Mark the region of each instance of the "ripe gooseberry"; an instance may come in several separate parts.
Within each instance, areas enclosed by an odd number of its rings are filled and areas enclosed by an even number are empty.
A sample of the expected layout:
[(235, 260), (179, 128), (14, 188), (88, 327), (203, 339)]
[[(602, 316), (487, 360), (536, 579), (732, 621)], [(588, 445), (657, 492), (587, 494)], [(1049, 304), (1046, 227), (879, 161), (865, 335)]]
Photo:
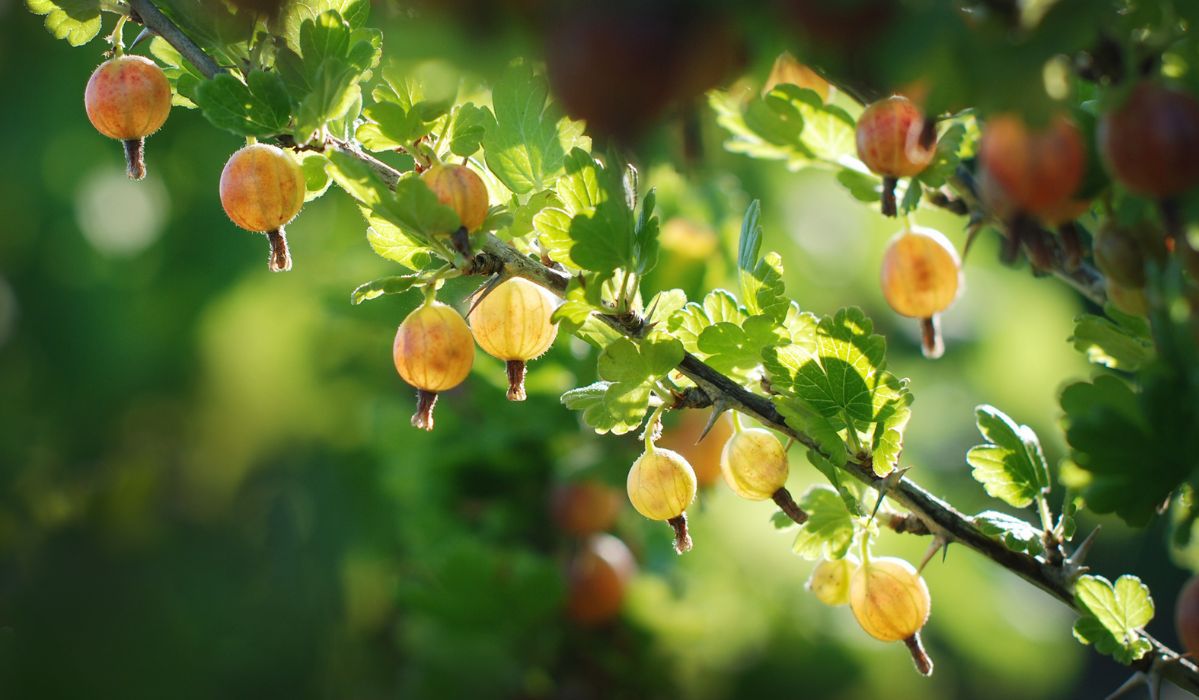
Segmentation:
[(826, 80), (813, 70), (800, 62), (789, 52), (783, 52), (776, 59), (762, 89), (762, 95), (768, 94), (775, 86), (782, 84), (790, 84), (816, 92), (824, 103), (830, 99), (832, 87)]
[(103, 135), (123, 141), (129, 178), (142, 180), (146, 173), (144, 158), (144, 140), (163, 125), (169, 114), (171, 103), (171, 88), (163, 70), (147, 58), (133, 55), (122, 55), (106, 61), (96, 68), (89, 79), (85, 91), (85, 108), (90, 122)]
[(621, 540), (611, 535), (601, 534), (586, 539), (571, 560), (567, 574), (568, 592), (566, 612), (570, 619), (584, 626), (598, 625), (612, 620), (619, 614), (628, 582), (635, 575), (637, 567), (632, 553)]
[(1199, 576), (1192, 576), (1181, 589), (1176, 600), (1175, 615), (1175, 625), (1178, 636), (1187, 652), (1193, 656), (1199, 653)]
[(897, 95), (872, 103), (859, 117), (856, 129), (857, 155), (871, 172), (883, 176), (882, 209), (884, 215), (896, 216), (895, 189), (898, 178), (915, 176), (927, 168), (935, 155), (936, 135), (934, 122), (926, 121), (918, 108), (906, 97)]
[(1009, 114), (993, 116), (985, 123), (979, 147), (982, 188), (987, 204), (1001, 217), (1009, 219), (1023, 213), (1037, 217), (1056, 216), (1078, 191), (1085, 171), (1085, 148), (1078, 128), (1066, 117), (1058, 115), (1042, 130), (1031, 130), (1021, 117)]
[(783, 446), (775, 436), (767, 430), (756, 428), (736, 430), (724, 446), (721, 457), (721, 471), (727, 484), (737, 495), (750, 500), (773, 499), (783, 512), (800, 524), (806, 523), (807, 517), (794, 501), (785, 486), (789, 471), (787, 456)]
[(454, 210), (457, 214), (461, 224), (468, 233), (479, 229), (487, 217), (489, 206), (489, 199), (485, 184), (478, 174), (464, 165), (448, 164), (438, 164), (431, 167), (422, 174), (421, 178), (442, 204)]
[(694, 471), (688, 462), (677, 452), (647, 444), (647, 449), (633, 464), (628, 474), (626, 486), (630, 502), (641, 515), (651, 520), (664, 521), (671, 525), (675, 532), (674, 548), (678, 554), (691, 550), (692, 542), (687, 530), (685, 510), (696, 497), (697, 483)]
[(853, 573), (859, 566), (858, 561), (850, 555), (839, 559), (821, 560), (814, 569), (806, 584), (807, 589), (812, 592), (822, 604), (833, 607), (848, 605), (850, 601), (850, 581)]
[(556, 298), (547, 290), (523, 278), (512, 278), (496, 286), (469, 313), (470, 326), (475, 339), (483, 350), (497, 359), (506, 361), (509, 384), (507, 398), (512, 401), (522, 401), (526, 399), (524, 384), (527, 361), (540, 356), (550, 347), (557, 335), (557, 324), (551, 320), (557, 304)]
[(938, 315), (952, 304), (958, 293), (961, 281), (960, 260), (955, 250), (942, 233), (927, 228), (911, 227), (896, 234), (889, 243), (883, 257), (881, 273), (881, 284), (885, 301), (899, 314), (921, 320), (922, 332), (922, 349), (926, 358), (935, 359), (943, 355), (944, 347), (940, 336)]
[(1103, 161), (1114, 178), (1129, 190), (1140, 195), (1161, 199), (1176, 196), (1199, 184), (1199, 101), (1189, 94), (1146, 80), (1137, 84), (1122, 104), (1102, 116), (1098, 128), (1098, 142)]
[(393, 359), (397, 371), (404, 381), (418, 389), (418, 404), (411, 421), (413, 426), (429, 431), (433, 429), (434, 423), (432, 415), (438, 393), (454, 388), (467, 377), (473, 364), (474, 342), (467, 324), (458, 312), (443, 303), (429, 300), (408, 315), (398, 328), (393, 345)]
[(582, 537), (602, 532), (612, 527), (620, 510), (620, 501), (618, 491), (600, 482), (592, 480), (584, 480), (556, 486), (551, 493), (550, 502), (551, 516), (558, 528), (569, 534)]
[(933, 668), (932, 661), (924, 650), (919, 638), (919, 631), (926, 624), (930, 610), (930, 596), (925, 582), (911, 564), (901, 559), (890, 557), (866, 559), (850, 578), (849, 603), (856, 620), (869, 635), (883, 642), (903, 641), (908, 647), (919, 671), (924, 675), (931, 675)]
[(266, 144), (256, 143), (244, 147), (233, 154), (225, 165), (220, 178), (220, 199), (225, 212), (236, 225), (245, 230), (265, 234), (270, 244), (269, 270), (276, 272), (291, 270), (292, 263), (283, 227), (298, 214), (304, 203), (306, 188), (303, 172), (295, 160), (280, 148)]

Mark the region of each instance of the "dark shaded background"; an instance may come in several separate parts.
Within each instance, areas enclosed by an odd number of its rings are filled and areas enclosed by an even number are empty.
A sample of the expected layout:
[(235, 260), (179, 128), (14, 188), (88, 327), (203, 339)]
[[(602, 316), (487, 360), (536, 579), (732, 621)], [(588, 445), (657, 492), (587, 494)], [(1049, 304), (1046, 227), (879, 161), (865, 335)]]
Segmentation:
[[(396, 376), (388, 353), (394, 328), (416, 299), (390, 297), (353, 308), (348, 291), (395, 268), (370, 253), (360, 218), (347, 197), (336, 191), (309, 205), (290, 229), (296, 269), (285, 276), (266, 273), (264, 241), (234, 228), (221, 213), (215, 186), (223, 161), (240, 143), (182, 108), (148, 144), (149, 179), (137, 185), (124, 180), (120, 148), (92, 131), (82, 109), (82, 88), (102, 49), (100, 41), (76, 51), (53, 39), (13, 0), (0, 4), (0, 344), (0, 698), (766, 697), (865, 698), (1096, 698), (1118, 686), (1124, 671), (1072, 641), (1070, 611), (962, 548), (926, 572), (934, 602), (926, 639), (938, 667), (932, 680), (919, 679), (901, 645), (881, 645), (862, 634), (847, 611), (821, 608), (801, 587), (812, 566), (789, 553), (789, 537), (770, 528), (768, 506), (739, 501), (721, 485), (702, 496), (692, 515), (696, 552), (676, 559), (666, 529), (624, 511), (616, 529), (642, 564), (619, 623), (590, 631), (565, 622), (561, 570), (573, 544), (553, 528), (545, 508), (552, 483), (589, 474), (620, 487), (637, 440), (589, 436), (557, 401), (560, 391), (594, 379), (594, 359), (582, 345), (564, 340), (532, 370), (527, 404), (504, 402), (500, 365), (480, 354), (472, 381), (444, 397), (433, 435), (409, 429), (412, 393)], [(1055, 397), (1062, 382), (1090, 371), (1065, 341), (1082, 302), (1059, 284), (995, 266), (992, 241), (984, 241), (968, 263), (969, 290), (945, 320), (950, 352), (936, 365), (919, 359), (915, 328), (882, 305), (875, 277), (883, 243), (894, 226), (849, 199), (831, 178), (723, 154), (711, 123), (707, 165), (683, 178), (669, 165), (646, 167), (646, 180), (658, 187), (662, 215), (702, 221), (720, 252), (710, 256), (694, 243), (670, 245), (650, 288), (683, 285), (692, 293), (726, 282), (740, 213), (750, 198), (763, 198), (767, 246), (783, 252), (791, 294), (813, 312), (862, 304), (891, 341), (893, 370), (912, 379), (917, 400), (905, 458), (922, 480), (967, 512), (996, 507), (969, 478), (963, 452), (978, 441), (971, 407), (987, 401), (1039, 430), (1052, 460), (1063, 455)], [(1100, 574), (1139, 573), (1155, 593), (1159, 614), (1149, 631), (1172, 643), (1169, 616), (1184, 573), (1169, 563), (1160, 530), (1139, 534), (1107, 521), (1092, 562)], [(455, 29), (394, 23), (387, 44), (412, 58), (466, 52)], [(884, 534), (881, 550), (918, 560), (926, 541)], [(961, 244), (960, 222), (944, 216), (921, 216)], [(797, 460), (793, 490), (814, 479)]]

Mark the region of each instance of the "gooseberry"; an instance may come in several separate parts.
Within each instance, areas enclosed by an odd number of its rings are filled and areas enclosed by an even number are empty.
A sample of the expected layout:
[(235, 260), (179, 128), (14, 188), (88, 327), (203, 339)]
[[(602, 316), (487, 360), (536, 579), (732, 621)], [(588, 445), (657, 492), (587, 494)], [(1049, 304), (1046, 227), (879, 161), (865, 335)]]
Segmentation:
[(256, 143), (244, 147), (233, 154), (225, 165), (220, 178), (220, 199), (225, 212), (236, 225), (246, 230), (266, 234), (270, 245), (269, 270), (277, 272), (291, 270), (292, 263), (283, 227), (294, 218), (303, 206), (306, 188), (303, 172), (294, 159), (281, 149), (271, 145)]
[(393, 345), (393, 358), (397, 371), (404, 381), (418, 389), (417, 409), (412, 418), (412, 426), (431, 431), (434, 425), (432, 414), (438, 394), (457, 386), (467, 377), (473, 364), (474, 343), (470, 330), (461, 315), (451, 307), (437, 301), (428, 301), (407, 316), (398, 328)]
[(612, 527), (620, 510), (619, 493), (614, 489), (600, 482), (592, 480), (583, 480), (556, 486), (551, 493), (550, 505), (551, 515), (558, 528), (569, 534), (577, 536), (587, 536), (605, 531)]
[(850, 582), (852, 574), (858, 567), (858, 561), (849, 555), (840, 559), (822, 560), (817, 564), (807, 582), (806, 586), (822, 604), (832, 607), (848, 605), (850, 601)]
[(1055, 116), (1043, 130), (1031, 130), (1020, 116), (1005, 114), (992, 117), (985, 124), (979, 146), (979, 153), (983, 190), (992, 209), (1005, 218), (1023, 213), (1038, 217), (1056, 216), (1076, 194), (1083, 179), (1086, 158), (1083, 140), (1076, 125), (1064, 116)]
[(927, 621), (930, 610), (930, 596), (925, 582), (912, 565), (901, 559), (890, 557), (866, 559), (850, 578), (849, 603), (856, 620), (869, 635), (883, 642), (902, 641), (907, 645), (920, 672), (924, 675), (932, 674), (932, 663), (920, 642), (918, 633)]
[(618, 538), (605, 534), (589, 537), (570, 561), (567, 578), (568, 587), (567, 610), (568, 617), (583, 626), (598, 625), (612, 620), (620, 613), (627, 584), (637, 571), (636, 562), (628, 547)]
[(926, 169), (935, 155), (936, 137), (934, 124), (926, 121), (918, 108), (906, 97), (896, 95), (871, 104), (859, 117), (856, 130), (857, 153), (862, 162), (874, 173), (883, 176), (883, 214), (890, 216), (896, 216), (895, 188), (898, 178), (914, 176)]
[(1180, 640), (1188, 653), (1193, 656), (1199, 654), (1199, 576), (1192, 576), (1186, 583), (1180, 591), (1176, 602), (1175, 613), (1175, 627)]
[(89, 119), (95, 128), (105, 136), (123, 141), (129, 177), (138, 181), (145, 177), (144, 140), (163, 125), (169, 114), (171, 103), (171, 88), (163, 70), (147, 58), (134, 55), (122, 55), (106, 61), (96, 68), (89, 79), (85, 91), (85, 108)]
[(1148, 300), (1142, 288), (1123, 286), (1108, 276), (1105, 280), (1105, 288), (1108, 300), (1119, 310), (1129, 314), (1144, 317), (1148, 315), (1149, 309)]
[(884, 297), (893, 310), (902, 315), (920, 319), (922, 328), (922, 343), (924, 355), (931, 359), (940, 358), (944, 350), (939, 331), (938, 315), (952, 304), (958, 293), (961, 281), (960, 260), (954, 248), (942, 234), (934, 230), (920, 227), (911, 227), (896, 234), (889, 243), (883, 257), (881, 276), (881, 284)]
[(1176, 196), (1199, 184), (1199, 101), (1189, 94), (1146, 80), (1137, 84), (1123, 103), (1103, 116), (1098, 126), (1098, 141), (1101, 154), (1107, 168), (1118, 182), (1134, 193), (1159, 199)]
[(627, 478), (627, 491), (631, 503), (640, 514), (648, 519), (668, 522), (675, 530), (675, 551), (681, 554), (691, 549), (692, 543), (687, 530), (685, 510), (695, 498), (697, 490), (696, 475), (689, 463), (678, 453), (668, 449), (656, 448), (651, 445), (632, 465)]
[(1146, 284), (1145, 257), (1130, 232), (1109, 223), (1099, 228), (1094, 237), (1092, 251), (1096, 266), (1113, 281), (1124, 287), (1141, 288)]
[(469, 233), (478, 230), (485, 220), (489, 209), (489, 199), (486, 187), (481, 177), (467, 166), (452, 164), (438, 164), (431, 167), (422, 174), (421, 178), (442, 204), (454, 210), (458, 216), (461, 224)]
[(483, 350), (497, 359), (506, 361), (509, 384), (507, 399), (514, 401), (526, 400), (524, 384), (527, 361), (538, 357), (548, 349), (556, 337), (558, 325), (551, 320), (558, 301), (548, 290), (523, 278), (512, 278), (501, 283), (482, 299), (469, 314), (470, 326), (475, 339)]
[(732, 432), (731, 423), (727, 415), (717, 419), (706, 436), (701, 437), (707, 424), (708, 416), (701, 411), (683, 411), (677, 423), (664, 429), (658, 445), (681, 454), (693, 468), (699, 488), (713, 486), (721, 477), (721, 457), (724, 445)]
[(769, 431), (757, 428), (736, 430), (723, 447), (721, 458), (721, 471), (727, 484), (737, 495), (750, 500), (773, 499), (786, 514), (801, 525), (807, 518), (784, 486), (790, 471), (785, 450), (777, 438)]

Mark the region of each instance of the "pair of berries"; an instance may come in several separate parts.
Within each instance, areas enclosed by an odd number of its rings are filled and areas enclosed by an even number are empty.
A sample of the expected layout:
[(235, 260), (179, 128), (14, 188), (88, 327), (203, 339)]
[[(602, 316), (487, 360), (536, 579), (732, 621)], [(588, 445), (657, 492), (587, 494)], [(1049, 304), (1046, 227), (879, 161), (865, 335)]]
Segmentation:
[(886, 642), (903, 641), (908, 648), (919, 671), (924, 675), (931, 675), (933, 663), (923, 648), (919, 633), (928, 620), (931, 602), (927, 585), (915, 568), (905, 560), (892, 557), (871, 558), (860, 564), (851, 556), (836, 560), (824, 560), (814, 569), (806, 587), (824, 604), (834, 607), (848, 605), (859, 624), (871, 637)]
[(438, 393), (455, 387), (465, 380), (472, 367), (476, 342), (487, 353), (506, 362), (509, 380), (508, 399), (518, 402), (525, 399), (524, 381), (526, 362), (543, 354), (556, 339), (557, 327), (551, 318), (556, 306), (555, 298), (546, 289), (520, 278), (512, 278), (495, 287), (469, 314), (470, 326), (456, 310), (445, 304), (430, 299), (407, 316), (397, 330), (393, 347), (393, 358), (397, 371), (406, 382), (418, 389), (418, 408), (412, 420), (414, 426), (427, 430), (433, 429), (432, 412)]
[[(696, 473), (685, 457), (672, 450), (657, 447), (649, 443), (646, 450), (633, 464), (627, 478), (627, 489), (630, 502), (639, 513), (648, 519), (667, 522), (676, 530), (675, 547), (680, 554), (693, 546), (687, 530), (685, 510), (696, 497), (698, 483)], [(787, 515), (800, 524), (806, 521), (806, 516), (794, 501), (785, 486), (789, 471), (785, 448), (773, 434), (766, 430), (754, 428), (744, 429), (737, 428), (725, 444), (720, 457), (721, 473), (729, 487), (741, 497), (751, 500), (772, 499)]]

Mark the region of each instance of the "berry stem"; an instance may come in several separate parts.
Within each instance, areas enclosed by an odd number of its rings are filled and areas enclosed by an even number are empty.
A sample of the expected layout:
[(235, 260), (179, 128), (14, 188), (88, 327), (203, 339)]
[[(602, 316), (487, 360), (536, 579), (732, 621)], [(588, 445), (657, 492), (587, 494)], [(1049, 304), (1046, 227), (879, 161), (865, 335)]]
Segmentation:
[(922, 351), (925, 358), (930, 359), (938, 359), (944, 354), (944, 345), (940, 331), (939, 316), (934, 315), (920, 320), (922, 341)]
[(677, 554), (682, 554), (691, 550), (693, 545), (688, 529), (686, 515), (684, 512), (679, 515), (671, 518), (667, 522), (675, 531), (674, 548)]
[(791, 494), (785, 487), (781, 487), (772, 494), (772, 499), (787, 516), (798, 524), (803, 525), (808, 519), (808, 515), (794, 500)]
[(1184, 222), (1180, 205), (1177, 199), (1171, 198), (1166, 198), (1159, 201), (1159, 207), (1164, 229), (1167, 237), (1179, 241), (1184, 240), (1186, 235)]
[(883, 177), (882, 188), (882, 192), (881, 211), (884, 216), (891, 217), (896, 217), (898, 213), (896, 195), (896, 188), (898, 184), (898, 179), (890, 176)]
[(1075, 272), (1080, 269), (1083, 259), (1083, 250), (1082, 235), (1078, 226), (1073, 222), (1067, 222), (1059, 227), (1058, 231), (1061, 242), (1061, 246), (1063, 253), (1063, 267), (1070, 272)]
[(466, 259), (470, 259), (474, 256), (471, 249), (469, 233), (465, 226), (461, 226), (451, 234), (451, 243), (455, 251), (462, 255)]
[(526, 362), (522, 360), (508, 360), (506, 364), (509, 387), (507, 394), (507, 399), (511, 401), (524, 401), (527, 397), (524, 384), (526, 372)]
[(650, 454), (655, 452), (656, 448), (654, 443), (655, 435), (658, 426), (660, 426), (661, 417), (668, 405), (664, 402), (658, 405), (646, 424), (644, 435), (645, 453)]
[(417, 405), (416, 410), (411, 419), (411, 423), (413, 426), (426, 431), (432, 431), (434, 427), (433, 411), (438, 397), (437, 393), (420, 389), (417, 393)]
[(129, 178), (136, 181), (142, 180), (146, 175), (146, 169), (144, 159), (144, 138), (138, 138), (134, 139), (128, 139), (123, 141), (127, 166), (127, 173)]
[(920, 638), (919, 631), (903, 641), (908, 648), (918, 671), (925, 676), (930, 676), (933, 671), (933, 663), (923, 646)]
[(268, 263), (269, 269), (273, 272), (280, 272), (289, 271), (292, 267), (292, 262), (288, 246), (285, 235), (284, 229), (281, 227), (266, 233), (270, 247), (270, 255)]

